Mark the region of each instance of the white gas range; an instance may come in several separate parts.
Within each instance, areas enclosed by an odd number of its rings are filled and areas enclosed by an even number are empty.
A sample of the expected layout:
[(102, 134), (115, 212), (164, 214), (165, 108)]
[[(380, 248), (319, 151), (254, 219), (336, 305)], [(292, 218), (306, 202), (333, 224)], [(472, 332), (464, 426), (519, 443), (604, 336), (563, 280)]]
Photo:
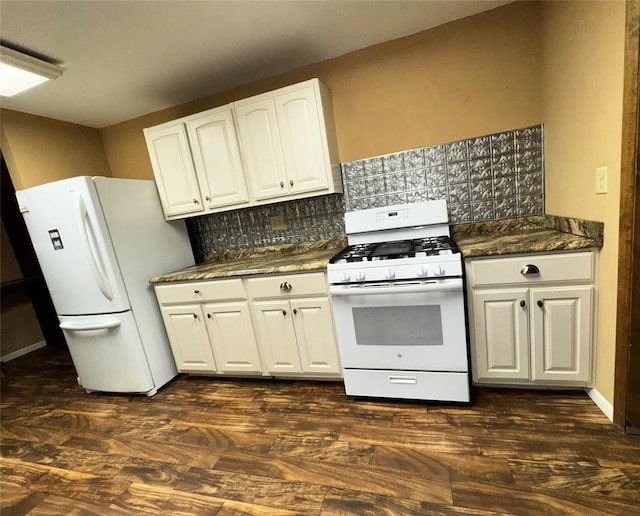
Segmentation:
[(345, 213), (345, 224), (350, 245), (331, 259), (327, 271), (346, 390), (348, 395), (466, 402), (470, 401), (466, 327), (465, 322), (461, 256), (455, 244), (450, 238), (446, 200), (393, 206)]

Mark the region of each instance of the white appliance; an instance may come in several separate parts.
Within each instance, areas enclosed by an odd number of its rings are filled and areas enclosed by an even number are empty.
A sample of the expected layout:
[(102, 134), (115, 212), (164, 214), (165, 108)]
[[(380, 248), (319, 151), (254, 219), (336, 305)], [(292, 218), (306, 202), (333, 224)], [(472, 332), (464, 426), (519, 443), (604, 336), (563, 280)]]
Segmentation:
[(194, 260), (184, 221), (168, 223), (164, 219), (154, 181), (81, 176), (55, 182), (16, 192), (16, 196), (52, 298), (78, 377), (78, 383), (88, 391), (155, 394), (160, 387), (176, 376), (177, 372), (152, 287), (148, 282), (150, 277), (193, 264)]
[(467, 346), (461, 256), (450, 236), (446, 200), (428, 202), (393, 206), (345, 213), (345, 224), (349, 246), (333, 257), (328, 265), (328, 278), (346, 391), (348, 395), (465, 402), (470, 401)]

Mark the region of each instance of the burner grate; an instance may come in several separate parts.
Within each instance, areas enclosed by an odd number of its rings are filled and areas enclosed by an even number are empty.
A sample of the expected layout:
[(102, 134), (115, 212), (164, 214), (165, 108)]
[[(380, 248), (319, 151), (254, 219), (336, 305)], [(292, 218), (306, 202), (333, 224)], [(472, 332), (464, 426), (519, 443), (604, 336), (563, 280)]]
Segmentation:
[(357, 262), (381, 260), (390, 260), (398, 258), (412, 258), (418, 256), (434, 256), (444, 254), (454, 254), (459, 253), (457, 246), (449, 236), (439, 236), (419, 239), (363, 244), (356, 244), (347, 247), (330, 259), (330, 263)]

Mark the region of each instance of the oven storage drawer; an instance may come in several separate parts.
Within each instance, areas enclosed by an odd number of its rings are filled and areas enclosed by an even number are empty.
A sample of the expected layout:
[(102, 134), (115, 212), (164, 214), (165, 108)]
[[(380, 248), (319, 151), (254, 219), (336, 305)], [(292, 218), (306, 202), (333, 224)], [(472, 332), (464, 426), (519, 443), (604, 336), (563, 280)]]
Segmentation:
[(257, 278), (248, 278), (247, 283), (248, 289), (252, 299), (273, 298), (278, 298), (282, 297), (327, 295), (328, 288), (324, 272), (318, 273), (288, 274), (282, 274)]
[(212, 280), (206, 281), (156, 285), (155, 289), (158, 300), (161, 304), (184, 303), (210, 301), (221, 301), (246, 299), (246, 293), (241, 279), (225, 279), (223, 280)]
[(468, 373), (385, 370), (372, 370), (344, 369), (344, 376), (345, 390), (347, 395), (392, 398), (469, 402), (470, 397)]
[(527, 255), (505, 258), (478, 259), (467, 262), (467, 279), (470, 286), (474, 287), (511, 284), (518, 285), (549, 282), (560, 283), (579, 281), (592, 281), (594, 277), (595, 265), (594, 252), (579, 252), (575, 253)]

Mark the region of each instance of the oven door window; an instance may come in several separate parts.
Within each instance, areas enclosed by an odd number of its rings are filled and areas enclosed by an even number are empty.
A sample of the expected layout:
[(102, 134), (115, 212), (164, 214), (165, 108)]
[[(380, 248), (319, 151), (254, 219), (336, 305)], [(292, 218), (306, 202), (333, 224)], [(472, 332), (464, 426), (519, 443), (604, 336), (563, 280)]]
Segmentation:
[(441, 310), (440, 305), (421, 305), (423, 306), (371, 307), (360, 307), (352, 309), (353, 321), (357, 346), (443, 346), (443, 338)]

